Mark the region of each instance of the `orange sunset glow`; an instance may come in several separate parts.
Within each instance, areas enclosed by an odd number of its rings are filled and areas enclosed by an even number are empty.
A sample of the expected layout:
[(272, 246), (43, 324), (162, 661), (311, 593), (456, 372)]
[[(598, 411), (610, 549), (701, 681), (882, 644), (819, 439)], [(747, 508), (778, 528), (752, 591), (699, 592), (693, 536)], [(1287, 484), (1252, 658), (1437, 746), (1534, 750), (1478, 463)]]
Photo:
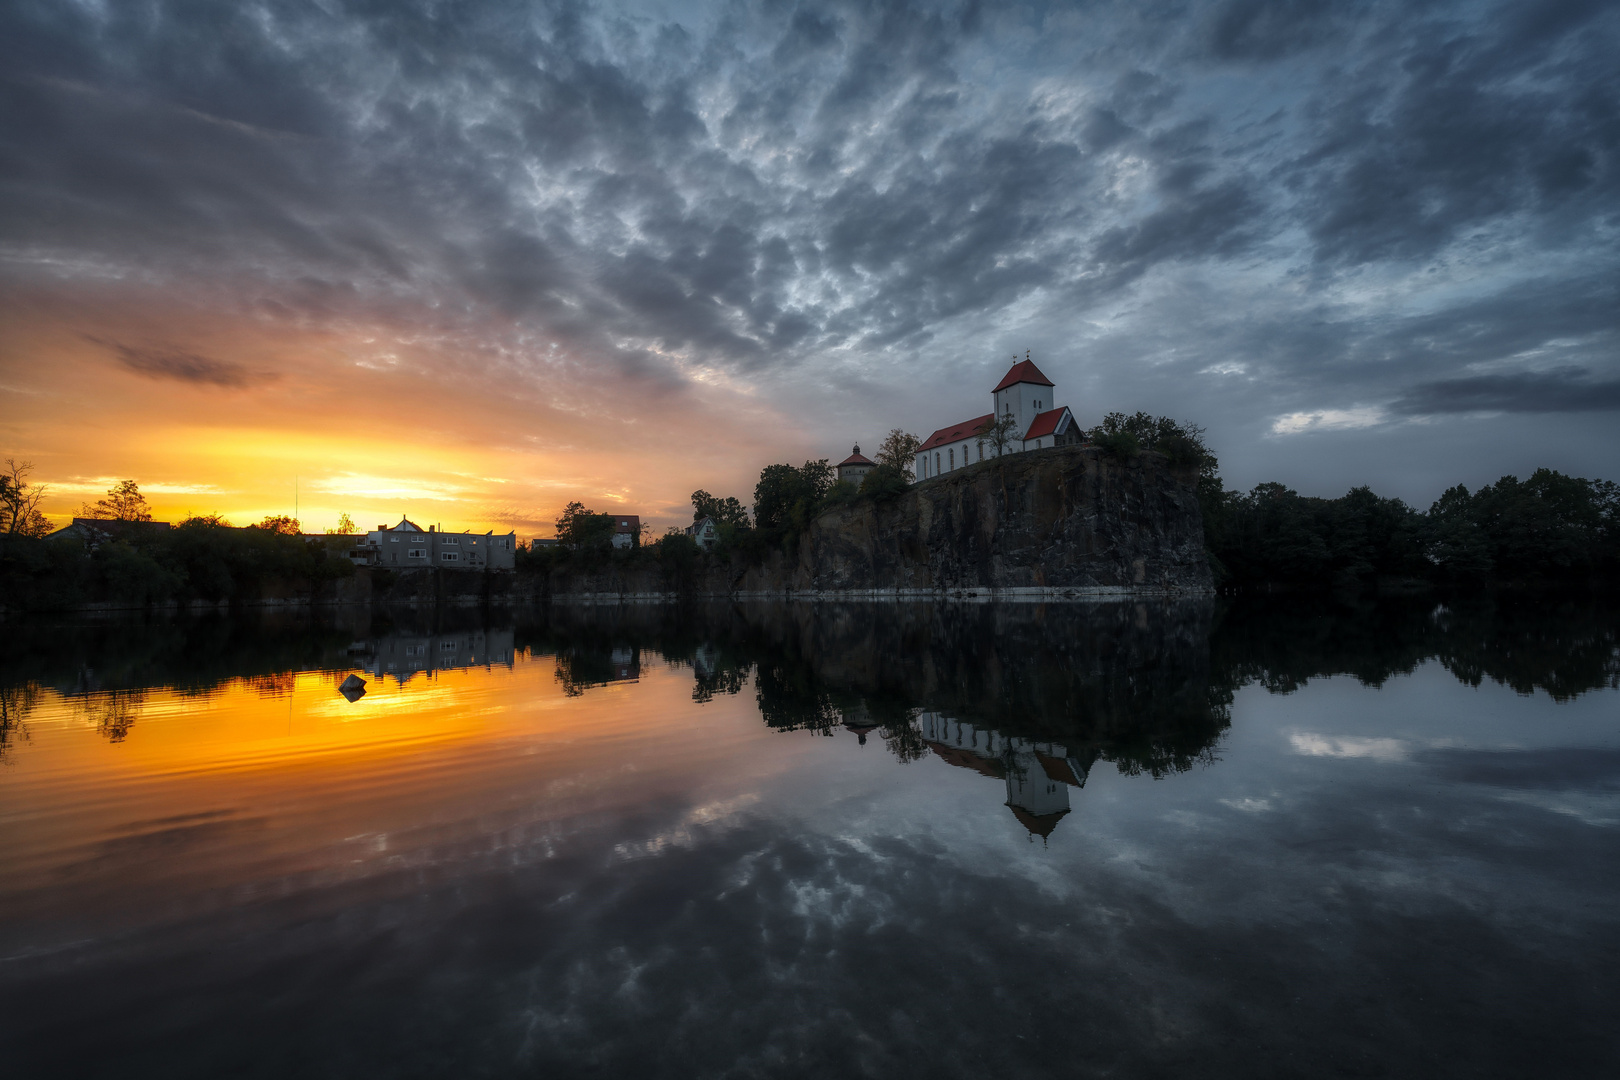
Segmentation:
[[(58, 524), (123, 478), (135, 478), (160, 521), (216, 512), (241, 525), (294, 510), (308, 532), (333, 527), (345, 512), (363, 529), (408, 515), (451, 528), (547, 535), (564, 503), (578, 499), (599, 510), (627, 508), (660, 526), (690, 521), (689, 491), (730, 482), (745, 495), (751, 469), (786, 423), (779, 410), (717, 380), (699, 394), (676, 388), (657, 409), (628, 382), (609, 387), (621, 406), (604, 414), (589, 364), (563, 361), (536, 375), (485, 347), (420, 328), (374, 325), (319, 330), (264, 316), (184, 307), (155, 310), (161, 298), (109, 290), (93, 312), (40, 292), (10, 299), (0, 315), (9, 444), (36, 466), (35, 479), (49, 488), (42, 510)], [(121, 342), (186, 340), (188, 355), (233, 358), (216, 381), (157, 377), (119, 360)], [(679, 455), (658, 452), (658, 445), (684, 445)]]

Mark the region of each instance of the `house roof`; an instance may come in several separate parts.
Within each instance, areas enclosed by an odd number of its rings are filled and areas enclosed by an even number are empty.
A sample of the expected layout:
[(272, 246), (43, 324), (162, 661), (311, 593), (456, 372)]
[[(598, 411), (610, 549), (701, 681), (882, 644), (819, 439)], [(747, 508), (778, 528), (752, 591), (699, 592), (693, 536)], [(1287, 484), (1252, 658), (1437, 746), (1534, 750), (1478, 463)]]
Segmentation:
[(964, 748), (954, 747), (937, 742), (928, 742), (930, 750), (950, 765), (971, 769), (988, 777), (999, 779), (1005, 779), (1005, 770), (1000, 761), (996, 759), (981, 757)]
[(1077, 787), (1082, 785), (1076, 774), (1072, 771), (1067, 759), (1044, 754), (1037, 751), (1036, 756), (1044, 772), (1049, 779)]
[(979, 428), (995, 418), (993, 412), (936, 430), (919, 448), (919, 453), (947, 444), (975, 437)]
[(992, 393), (998, 392), (1008, 387), (1021, 383), (1030, 383), (1039, 385), (1054, 386), (1031, 361), (1025, 360), (1014, 364)]
[(1069, 412), (1068, 407), (1064, 406), (1038, 414), (1034, 419), (1024, 437), (1027, 440), (1053, 434), (1059, 430), (1059, 421)]
[(635, 533), (640, 531), (640, 520), (638, 515), (630, 515), (614, 515), (616, 533)]
[(402, 516), (400, 523), (392, 527), (386, 526), (381, 526), (375, 531), (386, 532), (391, 531), (414, 532), (424, 532), (424, 530), (406, 517)]
[(170, 523), (166, 522), (74, 517), (69, 525), (47, 534), (45, 540), (65, 536), (84, 537), (93, 532), (109, 537), (120, 536), (129, 531), (166, 531), (170, 529)]
[(853, 453), (847, 458), (838, 464), (839, 467), (850, 465), (875, 465), (875, 463), (861, 454), (857, 444), (853, 449)]

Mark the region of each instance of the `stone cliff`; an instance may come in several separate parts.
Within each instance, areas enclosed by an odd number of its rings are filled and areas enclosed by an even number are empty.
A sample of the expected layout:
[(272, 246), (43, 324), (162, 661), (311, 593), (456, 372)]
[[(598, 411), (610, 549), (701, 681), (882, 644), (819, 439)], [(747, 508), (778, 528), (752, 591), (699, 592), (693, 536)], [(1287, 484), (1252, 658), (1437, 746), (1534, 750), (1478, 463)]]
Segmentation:
[[(1113, 460), (1092, 447), (1065, 447), (1006, 456), (917, 484), (890, 501), (865, 500), (828, 510), (810, 524), (792, 553), (774, 553), (761, 564), (744, 567), (718, 560), (700, 564), (678, 590), (696, 596), (958, 596), (966, 598), (1066, 598), (1207, 593), (1212, 590), (1192, 470), (1172, 467), (1162, 456), (1145, 452), (1128, 461)], [(604, 570), (598, 573), (558, 571), (545, 591), (557, 599), (667, 595), (674, 584), (651, 572)]]
[(1114, 460), (1089, 447), (1066, 447), (1006, 456), (917, 484), (891, 503), (861, 502), (829, 511), (813, 522), (801, 541), (791, 587), (794, 591), (851, 592), (874, 590), (959, 593), (987, 591), (1003, 596), (1209, 591), (1212, 587), (1192, 471), (1173, 468), (1160, 454), (1142, 454), (1129, 461)]

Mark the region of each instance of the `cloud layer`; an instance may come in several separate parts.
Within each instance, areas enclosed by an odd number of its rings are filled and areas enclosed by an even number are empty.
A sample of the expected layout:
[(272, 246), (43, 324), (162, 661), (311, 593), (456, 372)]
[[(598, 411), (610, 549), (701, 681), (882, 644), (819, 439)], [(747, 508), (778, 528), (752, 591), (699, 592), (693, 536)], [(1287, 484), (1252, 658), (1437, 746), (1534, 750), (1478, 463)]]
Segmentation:
[[(979, 405), (1005, 354), (1031, 347), (1086, 420), (1113, 407), (1179, 413), (1208, 425), (1237, 482), (1259, 480), (1279, 457), (1337, 482), (1345, 448), (1319, 446), (1322, 431), (1361, 431), (1364, 439), (1421, 439), (1462, 468), (1523, 469), (1539, 463), (1500, 451), (1482, 463), (1474, 414), (1620, 410), (1620, 279), (1613, 254), (1620, 217), (1620, 11), (1601, 3), (1279, 5), (1237, 2), (1069, 7), (887, 4), (531, 5), (155, 3), (138, 8), (19, 2), (0, 14), (0, 274), (63, 297), (135, 289), (234, 315), (242, 335), (316, 334), (375, 346), (358, 359), (383, 366), (390, 355), (530, 397), (542, 416), (609, 416), (678, 429), (723, 390), (790, 419), (785, 445), (751, 444), (739, 483), (764, 463), (902, 426), (925, 431)], [(244, 390), (272, 369), (216, 359), (174, 319), (155, 328), (108, 327), (112, 362), (138, 374)], [(1596, 439), (1572, 453), (1590, 472), (1616, 471), (1618, 450)], [(1520, 445), (1520, 456), (1570, 437), (1551, 417)], [(1296, 420), (1344, 415), (1377, 418), (1362, 426)]]

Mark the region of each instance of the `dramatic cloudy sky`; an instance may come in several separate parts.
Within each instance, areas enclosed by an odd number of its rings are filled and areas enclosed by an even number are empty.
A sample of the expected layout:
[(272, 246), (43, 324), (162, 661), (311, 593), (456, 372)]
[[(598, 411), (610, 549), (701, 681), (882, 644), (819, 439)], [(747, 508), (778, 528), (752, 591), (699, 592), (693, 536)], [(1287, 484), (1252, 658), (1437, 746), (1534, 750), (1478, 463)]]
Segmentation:
[(306, 526), (326, 527), (344, 510), (366, 526), (396, 515), (533, 534), (571, 497), (674, 524), (694, 486), (747, 497), (762, 465), (869, 449), (892, 426), (919, 433), (981, 412), (1012, 354), (1029, 350), (1085, 424), (1112, 410), (1165, 412), (1206, 426), (1230, 486), (1277, 478), (1315, 495), (1362, 483), (1425, 505), (1449, 482), (1478, 483), (1541, 466), (1620, 478), (1620, 8), (1611, 3), (1160, 3), (1033, 5), (314, 2), (10, 2), (0, 17), (0, 450), (35, 462), (59, 516), (124, 475), (139, 479), (163, 514), (218, 510), (241, 520), (292, 509), (295, 477)]

